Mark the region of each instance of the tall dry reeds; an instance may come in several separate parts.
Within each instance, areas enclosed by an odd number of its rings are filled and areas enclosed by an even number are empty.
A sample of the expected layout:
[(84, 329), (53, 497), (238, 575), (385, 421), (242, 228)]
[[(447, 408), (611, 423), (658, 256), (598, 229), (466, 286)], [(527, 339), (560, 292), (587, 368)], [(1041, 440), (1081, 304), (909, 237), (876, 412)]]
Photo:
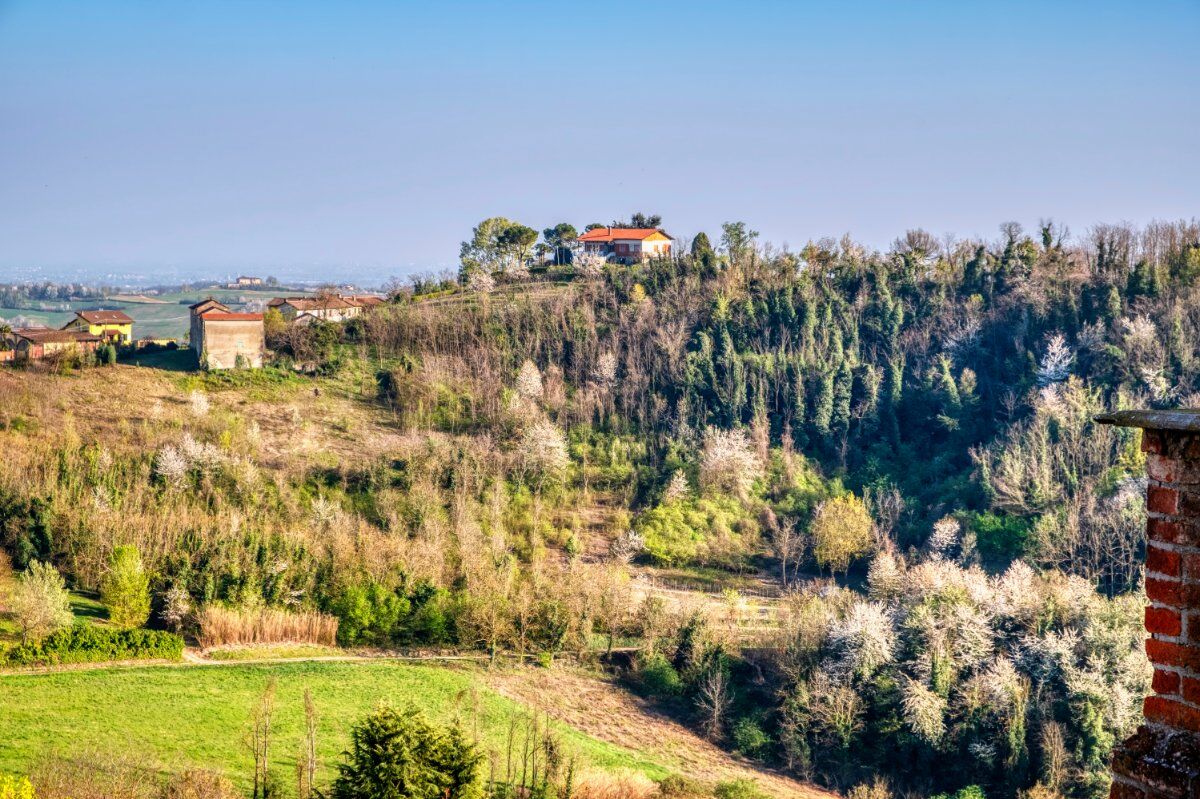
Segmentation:
[(199, 641), (204, 648), (237, 644), (293, 643), (306, 643), (330, 646), (335, 646), (338, 623), (337, 617), (314, 611), (300, 611), (296, 612), (265, 608), (235, 609), (209, 604), (198, 613)]

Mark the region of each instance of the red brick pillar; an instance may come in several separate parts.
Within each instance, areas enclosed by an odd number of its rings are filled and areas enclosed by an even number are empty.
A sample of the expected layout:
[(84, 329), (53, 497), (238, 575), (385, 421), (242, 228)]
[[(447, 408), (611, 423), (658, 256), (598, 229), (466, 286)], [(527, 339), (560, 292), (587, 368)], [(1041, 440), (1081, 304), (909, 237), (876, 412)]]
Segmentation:
[(1097, 418), (1100, 422), (1144, 428), (1142, 449), (1148, 456), (1146, 590), (1148, 604), (1145, 611), (1146, 651), (1154, 667), (1152, 694), (1144, 700), (1144, 723), (1132, 738), (1119, 745), (1113, 755), (1111, 799), (1200, 799), (1200, 411), (1125, 411)]

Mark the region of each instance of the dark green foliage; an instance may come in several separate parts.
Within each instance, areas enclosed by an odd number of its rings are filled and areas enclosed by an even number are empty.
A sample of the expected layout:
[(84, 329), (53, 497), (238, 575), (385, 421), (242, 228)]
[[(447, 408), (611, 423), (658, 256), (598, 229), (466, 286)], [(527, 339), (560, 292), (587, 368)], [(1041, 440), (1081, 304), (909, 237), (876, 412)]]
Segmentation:
[(338, 774), (328, 794), (331, 799), (476, 799), (483, 796), (480, 780), (480, 765), (483, 758), (457, 727), (441, 727), (432, 723), (418, 710), (411, 708), (404, 710), (383, 707), (364, 718), (351, 731), (351, 746), (343, 755), (343, 762), (337, 765)]
[(740, 719), (733, 725), (731, 734), (734, 747), (739, 753), (747, 757), (758, 758), (765, 754), (772, 741), (759, 722), (751, 717), (745, 717)]
[(53, 633), (37, 643), (30, 642), (13, 647), (5, 655), (8, 665), (50, 665), (142, 659), (181, 660), (184, 642), (181, 636), (169, 632), (141, 629), (121, 630), (89, 624), (77, 624), (69, 628)]
[(328, 610), (339, 618), (338, 641), (345, 646), (399, 646), (423, 644), (437, 645), (455, 643), (453, 597), (446, 591), (422, 581), (409, 592), (402, 588), (391, 589), (377, 583), (357, 584), (346, 587), (330, 602)]
[(683, 685), (678, 672), (667, 658), (661, 654), (655, 653), (642, 659), (637, 668), (638, 680), (643, 690), (651, 696), (662, 699), (677, 697), (682, 693)]
[(1031, 525), (1029, 521), (1020, 517), (983, 512), (972, 515), (969, 524), (977, 539), (977, 545), (981, 554), (991, 562), (1006, 563), (1024, 554), (1027, 548)]
[(0, 490), (0, 543), (11, 555), (13, 566), (18, 570), (24, 570), (33, 560), (50, 561), (52, 554), (52, 524), (51, 513), (46, 503), (38, 498), (21, 498), (14, 494), (8, 494)]

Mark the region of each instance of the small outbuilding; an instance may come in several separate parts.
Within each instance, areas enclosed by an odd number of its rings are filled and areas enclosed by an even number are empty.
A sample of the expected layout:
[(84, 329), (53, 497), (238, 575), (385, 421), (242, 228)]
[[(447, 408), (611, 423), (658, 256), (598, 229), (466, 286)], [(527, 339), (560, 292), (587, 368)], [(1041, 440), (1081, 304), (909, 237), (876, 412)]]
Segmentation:
[(225, 305), (210, 298), (190, 306), (191, 317), (189, 334), (191, 347), (196, 354), (199, 367), (206, 369), (262, 368), (266, 348), (262, 313), (234, 313)]

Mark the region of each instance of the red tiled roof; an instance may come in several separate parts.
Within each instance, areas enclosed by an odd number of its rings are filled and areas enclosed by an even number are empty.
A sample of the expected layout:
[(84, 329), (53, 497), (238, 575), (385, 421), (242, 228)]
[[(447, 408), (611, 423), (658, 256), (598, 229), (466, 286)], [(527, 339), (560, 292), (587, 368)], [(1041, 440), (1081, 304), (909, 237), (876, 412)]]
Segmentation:
[(35, 344), (77, 342), (83, 343), (98, 342), (102, 340), (99, 336), (83, 331), (67, 330), (54, 330), (42, 328), (15, 329), (12, 332), (14, 336), (25, 339)]
[(383, 298), (373, 295), (355, 295), (343, 297), (351, 303), (366, 307), (373, 307), (384, 304), (385, 300)]
[(214, 310), (203, 311), (199, 314), (200, 318), (206, 321), (214, 321), (218, 322), (233, 321), (263, 321), (263, 314), (259, 313), (239, 313), (224, 311)]
[(641, 240), (646, 239), (656, 234), (667, 235), (655, 228), (615, 228), (603, 227), (587, 231), (579, 236), (578, 240), (583, 242), (592, 241), (606, 242), (619, 239), (626, 240)]
[(116, 310), (87, 310), (75, 312), (77, 316), (90, 324), (132, 324), (134, 320), (122, 311)]
[(348, 298), (337, 295), (322, 297), (296, 297), (274, 298), (268, 303), (268, 307), (276, 307), (287, 304), (299, 311), (326, 310), (342, 309), (359, 306), (359, 302), (353, 301), (357, 298)]

